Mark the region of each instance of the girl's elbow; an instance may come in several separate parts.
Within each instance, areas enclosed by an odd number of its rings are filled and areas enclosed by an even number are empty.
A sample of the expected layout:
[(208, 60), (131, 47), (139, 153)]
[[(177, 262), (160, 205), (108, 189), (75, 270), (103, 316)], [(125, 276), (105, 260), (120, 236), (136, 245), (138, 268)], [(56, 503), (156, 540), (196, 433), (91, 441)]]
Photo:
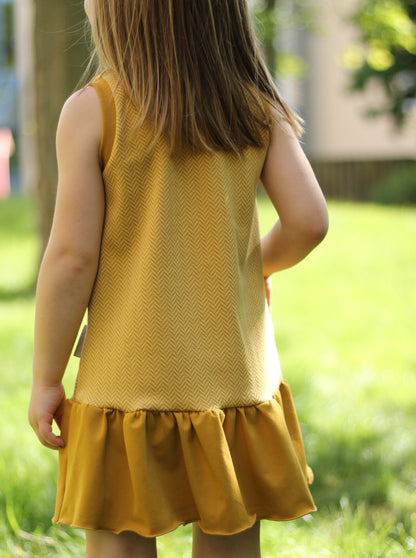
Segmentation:
[(321, 243), (323, 241), (327, 234), (329, 226), (328, 214), (324, 212), (320, 215), (315, 215), (310, 219), (304, 223), (301, 232), (308, 244), (314, 247)]
[(310, 237), (315, 243), (317, 245), (321, 243), (327, 235), (329, 227), (329, 223), (328, 216), (314, 223), (310, 230)]
[(86, 275), (95, 274), (97, 266), (97, 258), (95, 254), (86, 252), (81, 252), (79, 253), (71, 254), (67, 254), (63, 262), (74, 275)]
[(52, 266), (66, 271), (69, 276), (77, 276), (91, 273), (95, 271), (97, 266), (97, 258), (95, 254), (86, 250), (75, 250), (72, 248), (64, 247), (56, 248), (56, 247), (46, 251), (45, 257), (45, 263), (47, 262)]

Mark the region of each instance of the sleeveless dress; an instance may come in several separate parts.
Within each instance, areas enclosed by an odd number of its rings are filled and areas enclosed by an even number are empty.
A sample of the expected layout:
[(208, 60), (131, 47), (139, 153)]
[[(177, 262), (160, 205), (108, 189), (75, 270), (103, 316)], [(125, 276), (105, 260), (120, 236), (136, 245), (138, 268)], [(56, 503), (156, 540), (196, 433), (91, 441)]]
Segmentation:
[(222, 152), (171, 155), (164, 138), (149, 150), (149, 131), (137, 125), (137, 114), (112, 71), (106, 71), (91, 83), (98, 93), (102, 109), (103, 130), (100, 154), (105, 192), (105, 216), (98, 270), (88, 309), (88, 328), (73, 397), (66, 401), (61, 431), (67, 446), (60, 450), (56, 509), (53, 521), (85, 529), (101, 529), (118, 533), (127, 529), (148, 537), (161, 535), (183, 524), (196, 521), (207, 534), (234, 534), (252, 526), (259, 519), (290, 520), (316, 510), (308, 486), (313, 476), (306, 463), (301, 434), (289, 387), (282, 378), (271, 319), (265, 299), (256, 199), (257, 186), (267, 151), (268, 138), (264, 148), (247, 148), (241, 156)]

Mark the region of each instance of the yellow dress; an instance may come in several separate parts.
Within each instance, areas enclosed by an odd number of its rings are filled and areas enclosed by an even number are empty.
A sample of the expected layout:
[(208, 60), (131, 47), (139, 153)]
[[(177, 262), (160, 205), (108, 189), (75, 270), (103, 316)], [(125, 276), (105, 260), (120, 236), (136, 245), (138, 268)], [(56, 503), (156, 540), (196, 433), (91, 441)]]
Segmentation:
[(268, 148), (247, 148), (241, 157), (223, 152), (171, 155), (163, 139), (151, 150), (146, 126), (137, 129), (137, 115), (113, 73), (108, 70), (93, 82), (102, 106), (103, 136), (100, 150), (106, 203), (99, 267), (88, 309), (88, 329), (73, 397), (66, 401), (62, 432), (67, 446), (60, 451), (57, 500), (54, 521), (86, 529), (101, 529), (117, 532), (131, 530), (145, 536), (158, 536), (186, 523), (197, 521), (206, 533), (233, 534), (252, 526), (257, 519), (291, 520), (315, 510), (308, 486), (312, 475), (306, 464), (300, 429), (287, 383), (282, 379), (270, 315), (265, 300), (255, 192)]

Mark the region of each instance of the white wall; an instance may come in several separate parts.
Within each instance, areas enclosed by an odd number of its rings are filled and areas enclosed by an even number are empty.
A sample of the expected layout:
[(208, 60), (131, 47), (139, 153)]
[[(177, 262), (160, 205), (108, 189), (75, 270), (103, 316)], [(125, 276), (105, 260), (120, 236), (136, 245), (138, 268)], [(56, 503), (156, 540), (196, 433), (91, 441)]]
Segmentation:
[(315, 0), (321, 6), (319, 22), (322, 31), (307, 38), (306, 54), (309, 64), (309, 75), (305, 83), (304, 100), (306, 107), (307, 126), (306, 147), (309, 156), (318, 159), (332, 160), (387, 159), (414, 158), (416, 154), (416, 116), (406, 127), (401, 134), (397, 133), (391, 120), (386, 116), (370, 119), (364, 115), (365, 110), (376, 105), (379, 99), (382, 103), (383, 95), (381, 88), (374, 86), (369, 92), (352, 94), (347, 91), (348, 81), (348, 71), (343, 64), (343, 55), (348, 45), (356, 36), (354, 27), (345, 21), (346, 16), (353, 10), (354, 0)]

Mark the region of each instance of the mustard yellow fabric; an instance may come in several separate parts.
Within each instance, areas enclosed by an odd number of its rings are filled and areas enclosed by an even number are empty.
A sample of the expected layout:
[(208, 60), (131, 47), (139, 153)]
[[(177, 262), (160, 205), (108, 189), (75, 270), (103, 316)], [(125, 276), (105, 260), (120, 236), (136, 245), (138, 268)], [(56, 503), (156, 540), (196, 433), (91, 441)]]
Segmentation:
[(256, 190), (268, 147), (247, 149), (241, 157), (221, 152), (196, 154), (190, 152), (172, 155), (163, 139), (151, 150), (147, 125), (138, 128), (138, 115), (120, 87), (115, 74), (108, 71), (92, 83), (100, 97), (103, 119), (101, 154), (106, 203), (105, 218), (98, 271), (88, 310), (88, 329), (73, 398), (66, 403), (62, 433), (67, 445), (60, 453), (57, 502), (54, 520), (87, 529), (132, 530), (146, 536), (160, 535), (183, 523), (197, 520), (207, 533), (232, 534), (251, 526), (259, 518), (290, 520), (315, 510), (308, 486), (312, 476), (305, 460), (303, 444), (289, 388), (282, 379), (271, 318), (265, 302), (256, 200)]
[(140, 411), (128, 413), (113, 409), (103, 409), (68, 400), (62, 429), (67, 445), (60, 453), (60, 478), (66, 480), (59, 485), (55, 521), (87, 529), (102, 529), (117, 532), (130, 529), (146, 536), (158, 536), (176, 528), (180, 524), (198, 521), (205, 533), (232, 534), (250, 527), (259, 519), (290, 520), (315, 510), (306, 484), (313, 479), (306, 465), (301, 436), (288, 386), (284, 381), (275, 397), (256, 406), (197, 412), (154, 412)]

